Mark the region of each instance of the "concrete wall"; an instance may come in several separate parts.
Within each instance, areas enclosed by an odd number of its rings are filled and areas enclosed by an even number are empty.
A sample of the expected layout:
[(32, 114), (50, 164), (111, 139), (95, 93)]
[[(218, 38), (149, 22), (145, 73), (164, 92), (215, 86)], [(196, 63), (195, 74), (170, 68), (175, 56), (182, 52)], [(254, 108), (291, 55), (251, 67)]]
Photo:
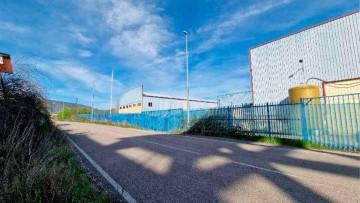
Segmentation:
[[(279, 103), (288, 99), (288, 89), (305, 82), (310, 78), (319, 78), (326, 81), (341, 80), (360, 77), (360, 13), (356, 12), (347, 16), (339, 18), (323, 24), (299, 32), (263, 45), (250, 49), (252, 82), (253, 94), (253, 102), (256, 104), (270, 102)], [(308, 83), (321, 85), (321, 81), (311, 79)], [(298, 63), (301, 58), (304, 63)]]

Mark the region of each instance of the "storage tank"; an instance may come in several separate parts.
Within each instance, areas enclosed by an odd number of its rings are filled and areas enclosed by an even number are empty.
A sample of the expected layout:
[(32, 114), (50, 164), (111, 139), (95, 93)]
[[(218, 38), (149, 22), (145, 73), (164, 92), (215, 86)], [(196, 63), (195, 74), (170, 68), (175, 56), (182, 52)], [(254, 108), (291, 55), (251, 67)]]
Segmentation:
[[(288, 90), (290, 102), (293, 104), (300, 103), (300, 99), (303, 98), (307, 98), (320, 97), (320, 89), (318, 85), (308, 84), (303, 84), (305, 85), (301, 85), (293, 87)], [(316, 101), (312, 101), (312, 104), (319, 104), (319, 99), (314, 100)]]

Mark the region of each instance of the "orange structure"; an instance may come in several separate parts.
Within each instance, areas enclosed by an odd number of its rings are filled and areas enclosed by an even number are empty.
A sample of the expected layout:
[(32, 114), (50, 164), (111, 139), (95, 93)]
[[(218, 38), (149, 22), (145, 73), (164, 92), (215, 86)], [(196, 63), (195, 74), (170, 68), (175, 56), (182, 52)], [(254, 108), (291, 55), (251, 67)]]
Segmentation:
[(0, 51), (0, 75), (1, 73), (5, 73), (12, 74), (13, 72), (13, 67), (11, 62), (11, 58), (9, 54), (1, 53)]

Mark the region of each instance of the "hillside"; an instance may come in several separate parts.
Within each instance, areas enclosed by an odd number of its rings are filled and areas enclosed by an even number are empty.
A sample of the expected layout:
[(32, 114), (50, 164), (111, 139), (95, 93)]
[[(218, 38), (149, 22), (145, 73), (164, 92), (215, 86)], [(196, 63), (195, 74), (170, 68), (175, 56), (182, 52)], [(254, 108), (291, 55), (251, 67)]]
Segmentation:
[[(46, 100), (46, 105), (50, 114), (56, 114), (62, 110), (63, 108), (63, 103), (62, 101), (50, 100)], [(91, 109), (91, 106), (81, 105), (83, 104), (78, 104), (70, 102), (64, 102), (64, 107), (67, 108), (87, 108)], [(108, 111), (104, 110), (94, 109), (94, 113), (105, 113)]]

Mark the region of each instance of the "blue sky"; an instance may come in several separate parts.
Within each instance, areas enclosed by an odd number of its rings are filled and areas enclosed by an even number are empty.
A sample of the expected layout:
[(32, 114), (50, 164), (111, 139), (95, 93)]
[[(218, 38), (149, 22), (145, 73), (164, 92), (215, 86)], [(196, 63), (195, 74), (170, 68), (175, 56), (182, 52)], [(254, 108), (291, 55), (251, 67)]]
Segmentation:
[(251, 90), (248, 52), (249, 48), (293, 32), (360, 9), (358, 0), (203, 0), (155, 0), (151, 1), (125, 0), (87, 0), (69, 1), (59, 0), (49, 1), (45, 0), (27, 1), (0, 0), (1, 11), (0, 20), (0, 52), (10, 53), (18, 65), (32, 64), (40, 74), (37, 79), (47, 90), (47, 95), (51, 99), (73, 102), (78, 98), (79, 103), (90, 105), (92, 94), (92, 81), (95, 81), (95, 93), (96, 107), (105, 109), (109, 107), (111, 69), (114, 69), (115, 78), (113, 94), (116, 99), (124, 91), (143, 84), (146, 92), (178, 96), (185, 96), (185, 41), (182, 31), (187, 29), (189, 38), (190, 95), (194, 98), (216, 99), (216, 95)]

